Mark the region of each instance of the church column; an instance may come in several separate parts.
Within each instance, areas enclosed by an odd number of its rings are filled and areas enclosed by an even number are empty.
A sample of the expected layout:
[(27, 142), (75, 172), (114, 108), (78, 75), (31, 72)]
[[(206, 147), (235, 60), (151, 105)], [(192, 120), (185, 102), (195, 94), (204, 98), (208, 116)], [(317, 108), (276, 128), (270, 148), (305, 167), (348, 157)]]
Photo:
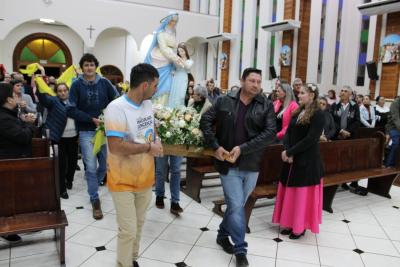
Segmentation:
[[(228, 59), (228, 64), (227, 68), (221, 70), (221, 80), (220, 85), (221, 89), (228, 89), (229, 77), (230, 60), (230, 56), (231, 42), (229, 41), (223, 41), (222, 44), (222, 52), (226, 54)], [(231, 33), (232, 9), (232, 0), (225, 0), (224, 3), (223, 24), (223, 32)]]
[[(295, 5), (296, 1), (294, 0), (285, 0), (284, 4), (284, 19), (286, 20), (291, 19), (295, 19)], [(285, 44), (286, 45), (293, 49), (294, 37), (294, 33), (291, 29), (290, 31), (285, 31), (283, 32), (282, 41), (282, 48)], [(285, 80), (290, 83), (291, 83), (291, 66), (281, 66), (280, 75), (281, 79)]]
[(188, 11), (190, 10), (190, 0), (184, 0), (183, 6), (183, 10)]

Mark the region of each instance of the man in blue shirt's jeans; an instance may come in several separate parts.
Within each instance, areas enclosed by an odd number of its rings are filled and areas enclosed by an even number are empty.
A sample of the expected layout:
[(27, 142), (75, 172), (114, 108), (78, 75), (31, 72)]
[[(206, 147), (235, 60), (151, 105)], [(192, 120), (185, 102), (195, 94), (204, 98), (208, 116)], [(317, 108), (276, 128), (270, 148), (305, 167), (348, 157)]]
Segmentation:
[(79, 63), (83, 73), (72, 84), (69, 96), (69, 100), (70, 104), (67, 108), (67, 115), (75, 120), (77, 129), (79, 132), (79, 142), (81, 149), (82, 157), (85, 167), (85, 176), (87, 180), (89, 194), (93, 209), (93, 215), (94, 219), (98, 220), (103, 218), (98, 192), (98, 185), (102, 183), (106, 173), (106, 160), (107, 154), (105, 145), (103, 145), (100, 151), (97, 155), (93, 155), (93, 145), (92, 140), (95, 134), (95, 129), (100, 123), (99, 117), (110, 102), (114, 100), (119, 94), (109, 81), (96, 73), (96, 68), (100, 65), (95, 56), (91, 54), (84, 54)]

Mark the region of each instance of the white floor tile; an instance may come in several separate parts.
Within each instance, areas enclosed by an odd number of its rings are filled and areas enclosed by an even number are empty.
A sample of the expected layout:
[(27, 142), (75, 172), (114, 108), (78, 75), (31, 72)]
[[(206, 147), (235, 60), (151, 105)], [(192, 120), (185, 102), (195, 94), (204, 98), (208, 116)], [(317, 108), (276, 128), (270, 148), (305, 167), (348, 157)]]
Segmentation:
[(158, 240), (153, 242), (151, 246), (142, 254), (143, 257), (151, 259), (158, 260), (165, 262), (173, 263), (182, 262), (188, 254), (192, 247), (191, 245), (162, 240)]
[(325, 220), (327, 221), (323, 221), (323, 222), (320, 226), (320, 232), (330, 232), (335, 233), (348, 234), (350, 233), (347, 224), (341, 221), (335, 221)]
[(374, 254), (368, 253), (363, 253), (361, 256), (364, 262), (365, 266), (366, 267), (374, 267), (378, 266), (391, 267), (396, 267), (400, 266), (400, 258), (396, 257), (387, 256)]
[(400, 241), (400, 224), (398, 227), (394, 227), (386, 226), (382, 227), (383, 229), (389, 237), (390, 240), (393, 240)]
[(290, 261), (288, 260), (277, 259), (275, 267), (310, 267), (321, 266), (318, 264), (311, 264), (303, 262)]
[(155, 238), (159, 236), (164, 230), (168, 225), (167, 223), (158, 222), (147, 220), (146, 220), (143, 227), (142, 232), (142, 236), (145, 236)]
[(116, 215), (112, 214), (104, 214), (104, 215), (103, 219), (95, 221), (95, 222), (91, 224), (92, 226), (105, 229), (110, 230), (118, 231), (118, 228), (116, 219)]
[(374, 253), (379, 254), (400, 257), (400, 255), (395, 248), (391, 241), (387, 240), (372, 238), (366, 237), (354, 236), (354, 238), (358, 248), (366, 252)]
[(278, 245), (278, 250), (277, 257), (278, 259), (282, 259), (302, 262), (307, 263), (315, 264), (319, 264), (320, 262), (319, 261), (318, 250), (316, 246), (300, 244), (298, 244), (287, 242), (280, 242)]
[(11, 247), (11, 258), (31, 256), (31, 255), (47, 253), (56, 252), (56, 243), (54, 240), (54, 235), (51, 235), (47, 232), (40, 232), (38, 233), (27, 234), (22, 236), (22, 242)]
[(0, 241), (0, 261), (1, 261), (9, 259), (10, 255), (10, 247), (6, 242)]
[(285, 241), (286, 242), (290, 242), (302, 244), (317, 245), (316, 239), (316, 235), (309, 231), (306, 231), (305, 235), (300, 238), (296, 240), (289, 239), (289, 236), (287, 235), (283, 235), (279, 234), (279, 238)]
[(138, 262), (141, 267), (176, 267), (176, 265), (171, 263), (167, 263), (155, 260), (144, 258), (140, 258), (139, 257)]
[(191, 245), (195, 244), (195, 243), (199, 237), (202, 232), (200, 229), (191, 228), (179, 225), (170, 224), (160, 236), (159, 239), (160, 239), (177, 242), (185, 243)]
[(198, 214), (186, 212), (184, 212), (172, 222), (172, 224), (181, 225), (196, 228), (200, 229), (198, 228), (206, 227), (210, 221), (212, 217), (212, 216)]
[(78, 266), (84, 262), (90, 257), (96, 253), (96, 250), (92, 247), (90, 247), (70, 242), (66, 242), (66, 266), (71, 267), (73, 267)]
[(81, 265), (79, 266), (84, 267), (112, 267), (116, 265), (116, 253), (112, 251), (106, 250), (105, 251), (101, 251), (97, 252)]
[(355, 235), (359, 236), (372, 237), (377, 238), (388, 239), (387, 235), (385, 233), (379, 225), (373, 225), (363, 224), (351, 222), (348, 225), (352, 234)]
[(209, 227), (209, 229), (214, 231), (218, 231), (219, 227), (219, 225), (220, 225), (222, 221), (222, 217), (219, 217), (221, 216), (215, 214), (210, 221), (207, 226), (208, 229)]
[(246, 240), (248, 244), (248, 254), (256, 255), (258, 256), (273, 257), (273, 259), (276, 255), (277, 243), (274, 241), (270, 239), (266, 239), (254, 237), (246, 236)]
[(355, 252), (351, 250), (346, 250), (333, 248), (323, 247), (318, 247), (321, 264), (324, 265), (338, 267), (362, 267), (364, 266), (362, 261), (360, 255)]
[[(252, 255), (247, 255), (248, 263), (249, 261), (249, 266), (254, 267), (275, 267), (275, 259), (273, 258), (264, 257)], [(229, 267), (235, 267), (236, 265), (236, 259), (237, 258), (233, 257)]]
[(221, 266), (227, 267), (229, 264), (232, 257), (232, 255), (230, 255), (221, 250), (218, 250), (209, 248), (199, 247), (195, 246), (195, 248), (194, 246), (185, 260), (185, 263), (190, 266), (196, 267), (207, 266)]
[(67, 218), (69, 222), (76, 222), (76, 223), (88, 225), (96, 221), (92, 216), (92, 212), (91, 210), (83, 209), (76, 209), (75, 211), (67, 215)]
[(60, 266), (60, 263), (58, 254), (55, 250), (54, 252), (33, 255), (25, 257), (22, 257), (11, 259), (11, 267), (24, 267), (28, 266), (47, 267), (51, 267)]
[(0, 260), (0, 267), (9, 267), (10, 265), (10, 260), (9, 259), (7, 260)]
[(67, 240), (80, 231), (87, 227), (87, 225), (77, 223), (73, 222), (69, 222), (68, 226), (66, 228), (66, 240)]
[(265, 228), (264, 230), (256, 231), (251, 230), (251, 233), (247, 235), (250, 236), (265, 238), (271, 239), (276, 238), (279, 236), (279, 226), (275, 225), (274, 225), (271, 223), (267, 223), (266, 225), (265, 223)]
[(155, 221), (166, 223), (171, 223), (176, 217), (175, 215), (170, 213), (169, 208), (159, 209), (155, 207), (153, 207), (147, 212), (146, 216), (146, 220), (150, 220)]
[(117, 235), (117, 232), (104, 229), (98, 228), (91, 226), (90, 226), (79, 232), (79, 235), (76, 235), (69, 239), (70, 242), (72, 242), (76, 243), (93, 247), (102, 246), (106, 245), (112, 239)]
[(217, 233), (216, 231), (207, 231), (203, 232), (198, 240), (195, 245), (198, 246), (222, 250), (221, 246), (216, 243)]
[(318, 246), (347, 249), (354, 249), (356, 248), (356, 244), (354, 242), (353, 238), (349, 235), (340, 234), (327, 232), (321, 232), (321, 233), (317, 235), (317, 238)]
[(194, 201), (193, 201), (184, 209), (191, 213), (199, 214), (208, 216), (212, 216), (214, 213), (205, 207), (201, 204), (198, 203)]

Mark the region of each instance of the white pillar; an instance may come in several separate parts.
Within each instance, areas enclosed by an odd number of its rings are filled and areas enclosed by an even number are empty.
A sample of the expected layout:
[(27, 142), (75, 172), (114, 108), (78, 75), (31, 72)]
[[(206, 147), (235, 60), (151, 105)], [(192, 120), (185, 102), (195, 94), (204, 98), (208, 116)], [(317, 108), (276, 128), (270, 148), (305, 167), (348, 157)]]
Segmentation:
[(272, 1), (266, 0), (261, 0), (260, 3), (259, 24), (258, 35), (258, 40), (257, 63), (257, 68), (262, 69), (262, 87), (265, 91), (270, 92), (272, 88), (270, 87), (271, 83), (269, 80), (269, 63), (270, 55), (271, 37), (271, 33), (266, 31), (260, 27), (267, 24), (272, 21)]
[(192, 12), (196, 12), (196, 13), (200, 12), (200, 0), (190, 0), (190, 11)]
[(242, 72), (245, 68), (253, 66), (254, 59), (255, 37), (256, 14), (257, 2), (256, 0), (245, 0), (244, 21), (243, 41), (242, 62)]
[(241, 19), (241, 6), (242, 0), (232, 0), (232, 7), (231, 30), (232, 33), (238, 35), (237, 39), (231, 41), (229, 63), (229, 80), (228, 87), (235, 85), (240, 85), (239, 63), (240, 57), (239, 59), (240, 51), (240, 41)]
[[(281, 31), (279, 32), (275, 32), (275, 38), (274, 57), (274, 64), (276, 71), (277, 75), (280, 76), (280, 64), (279, 62), (280, 52), (282, 45), (282, 40), (283, 32)], [(282, 21), (284, 17), (284, 1), (277, 1), (277, 5), (276, 18), (277, 21)]]
[[(298, 41), (299, 30), (297, 29), (294, 30), (293, 42), (291, 60), (291, 81), (295, 81), (293, 80), (295, 79), (297, 74), (296, 71), (297, 62), (298, 44), (299, 39)], [(299, 20), (300, 16), (300, 0), (296, 0), (295, 5), (295, 20)]]
[(210, 15), (218, 15), (218, 5), (223, 3), (221, 2), (223, 1), (219, 1), (215, 0), (214, 1), (210, 1), (209, 12)]
[[(382, 62), (378, 60), (377, 65), (377, 75), (379, 76), (379, 80), (375, 82), (377, 83), (376, 84), (375, 94), (377, 97), (380, 93), (380, 83), (382, 75)], [(382, 22), (381, 33), (380, 38), (379, 45), (380, 47), (382, 43), (386, 33), (387, 15), (388, 14), (383, 14), (382, 17)]]
[[(370, 20), (369, 24), (368, 43), (366, 59), (366, 62), (371, 61), (373, 61), (374, 53), (374, 48), (376, 33), (377, 16), (375, 14), (374, 16), (370, 16), (369, 20)], [(369, 86), (370, 86), (370, 80), (367, 73), (367, 69), (365, 69), (366, 73), (365, 75), (364, 92), (366, 92), (369, 94), (371, 94)]]
[(327, 1), (325, 22), (324, 45), (322, 67), (322, 73), (320, 90), (322, 89), (321, 93), (325, 93), (329, 90), (333, 83), (333, 78), (335, 57), (336, 39), (337, 26), (338, 6), (338, 1)]
[(204, 14), (208, 14), (208, 8), (209, 10), (208, 4), (208, 0), (200, 0), (200, 13)]
[(316, 83), (317, 81), (318, 61), (319, 51), (320, 33), (321, 21), (322, 1), (318, 0), (312, 0), (311, 5), (311, 15), (310, 20), (309, 39), (308, 51), (307, 68), (307, 76), (306, 81), (312, 83)]

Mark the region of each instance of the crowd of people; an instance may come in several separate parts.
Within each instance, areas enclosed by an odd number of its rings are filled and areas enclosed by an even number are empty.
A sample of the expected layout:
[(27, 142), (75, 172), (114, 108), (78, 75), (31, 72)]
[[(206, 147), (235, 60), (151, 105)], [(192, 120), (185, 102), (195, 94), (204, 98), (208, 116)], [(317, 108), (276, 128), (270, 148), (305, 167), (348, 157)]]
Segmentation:
[[(355, 95), (351, 87), (343, 85), (337, 99), (335, 90), (330, 90), (327, 96), (321, 96), (317, 85), (309, 83), (305, 84), (297, 77), (292, 85), (282, 80), (277, 80), (275, 90), (268, 97), (261, 89), (261, 70), (249, 67), (243, 71), (240, 86), (233, 88), (226, 94), (216, 87), (213, 79), (208, 80), (204, 86), (195, 84), (194, 77), (185, 70), (191, 63), (184, 46), (179, 52), (186, 61), (182, 68), (180, 88), (186, 92), (184, 103), (201, 114), (200, 127), (203, 133), (206, 146), (214, 149), (216, 168), (220, 175), (227, 207), (215, 241), (229, 254), (235, 254), (237, 266), (247, 266), (246, 222), (244, 208), (247, 199), (256, 186), (263, 150), (270, 144), (282, 143), (284, 147), (281, 157), (284, 166), (278, 179), (278, 191), (272, 221), (281, 226), (281, 234), (288, 235), (291, 240), (301, 238), (307, 230), (318, 234), (322, 218), (323, 168), (319, 150), (319, 142), (354, 138), (359, 127), (376, 128), (386, 132), (390, 149), (384, 161), (386, 167), (394, 167), (400, 136), (400, 100), (396, 99), (388, 109), (382, 96), (376, 97), (376, 105), (372, 106), (370, 96)], [(132, 68), (130, 75), (130, 89), (125, 93), (120, 91), (107, 79), (95, 72), (100, 64), (93, 54), (84, 54), (79, 63), (82, 73), (75, 77), (70, 89), (66, 82), (57, 83), (57, 78), (46, 76), (44, 68), (39, 66), (40, 74), (34, 74), (29, 84), (21, 73), (0, 71), (0, 159), (31, 157), (31, 141), (41, 127), (53, 144), (59, 146), (60, 196), (68, 200), (68, 190), (72, 189), (78, 157), (78, 147), (81, 152), (89, 200), (92, 204), (93, 218), (99, 220), (103, 218), (98, 188), (106, 183), (111, 193), (117, 214), (118, 231), (117, 266), (139, 266), (137, 262), (141, 232), (148, 206), (151, 200), (152, 188), (155, 184), (155, 207), (164, 208), (165, 182), (170, 172), (171, 205), (169, 211), (179, 217), (183, 210), (179, 205), (181, 156), (163, 155), (162, 143), (158, 137), (151, 101), (156, 92), (160, 77), (158, 70), (150, 64), (142, 63)], [(93, 153), (96, 130), (104, 124), (107, 141), (97, 153)], [(367, 190), (355, 183), (341, 185), (345, 189), (363, 196), (367, 194)], [(42, 91), (35, 81), (35, 77), (42, 77), (54, 92), (54, 96)], [(22, 240), (16, 235), (2, 236), (11, 243)]]

